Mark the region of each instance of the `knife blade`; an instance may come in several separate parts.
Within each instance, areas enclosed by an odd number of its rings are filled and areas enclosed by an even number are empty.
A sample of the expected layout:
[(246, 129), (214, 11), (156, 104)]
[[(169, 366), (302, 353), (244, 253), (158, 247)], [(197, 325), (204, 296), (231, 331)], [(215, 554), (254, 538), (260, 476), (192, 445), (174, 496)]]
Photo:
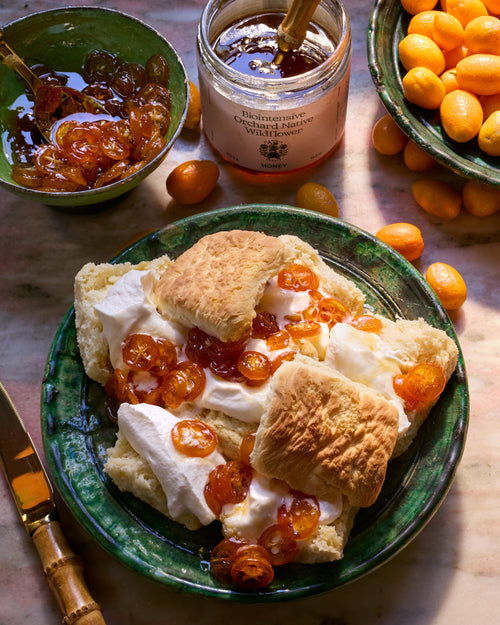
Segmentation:
[(62, 612), (64, 625), (106, 625), (100, 607), (92, 598), (84, 580), (82, 563), (70, 547), (63, 533), (57, 514), (52, 487), (31, 438), (2, 382), (0, 380), (0, 462), (23, 523), (39, 554), (47, 580)]

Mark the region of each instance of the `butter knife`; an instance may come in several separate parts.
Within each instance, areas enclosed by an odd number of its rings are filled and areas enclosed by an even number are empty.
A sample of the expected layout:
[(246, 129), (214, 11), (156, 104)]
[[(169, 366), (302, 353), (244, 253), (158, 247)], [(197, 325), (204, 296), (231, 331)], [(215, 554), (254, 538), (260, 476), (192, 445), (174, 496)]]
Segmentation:
[(71, 549), (63, 533), (57, 514), (52, 488), (40, 459), (20, 417), (4, 386), (0, 380), (0, 462), (24, 525), (38, 551), (48, 583), (56, 598), (63, 615), (63, 625), (106, 625), (99, 606), (91, 597), (83, 577), (83, 568), (80, 560)]

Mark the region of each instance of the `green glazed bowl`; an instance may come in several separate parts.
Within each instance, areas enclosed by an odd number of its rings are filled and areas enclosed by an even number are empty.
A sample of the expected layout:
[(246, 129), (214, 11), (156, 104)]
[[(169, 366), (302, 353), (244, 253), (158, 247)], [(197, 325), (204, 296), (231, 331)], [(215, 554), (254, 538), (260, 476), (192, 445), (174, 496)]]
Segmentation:
[(400, 0), (378, 0), (374, 6), (369, 23), (367, 39), (369, 66), (373, 82), (382, 101), (387, 110), (406, 135), (436, 160), (460, 176), (490, 185), (500, 186), (500, 158), (489, 156), (480, 150), (476, 138), (466, 143), (453, 142), (445, 133), (440, 122), (439, 111), (428, 111), (407, 101), (404, 96), (402, 82), (405, 71), (399, 60), (398, 45), (405, 35), (411, 16), (403, 9)]
[[(125, 62), (135, 62), (143, 65), (152, 54), (161, 54), (166, 58), (170, 69), (169, 89), (172, 93), (171, 122), (166, 136), (167, 144), (160, 154), (139, 171), (129, 177), (98, 189), (75, 192), (54, 193), (27, 189), (15, 183), (11, 177), (11, 163), (7, 147), (3, 143), (0, 152), (0, 183), (9, 190), (25, 198), (71, 211), (84, 212), (77, 208), (104, 202), (117, 197), (133, 188), (160, 164), (172, 146), (181, 130), (187, 110), (189, 82), (185, 68), (179, 55), (167, 39), (143, 22), (118, 11), (93, 7), (67, 7), (39, 12), (22, 18), (3, 27), (5, 41), (30, 65), (42, 63), (56, 71), (80, 73), (87, 55), (93, 48), (118, 54)], [(0, 131), (4, 139), (13, 121), (12, 109), (18, 97), (27, 92), (27, 88), (21, 79), (4, 64), (0, 64)]]
[[(107, 448), (114, 446), (116, 427), (107, 416), (104, 390), (85, 376), (77, 345), (74, 314), (72, 307), (65, 316), (55, 337), (48, 357), (42, 390), (42, 435), (46, 457), (53, 478), (63, 498), (75, 516), (99, 543), (123, 564), (170, 589), (242, 603), (279, 602), (317, 594), (345, 585), (372, 571), (392, 557), (419, 533), (440, 505), (450, 486), (465, 443), (469, 409), (468, 391), (463, 358), (460, 351), (457, 367), (441, 396), (408, 451), (390, 462), (382, 491), (374, 505), (359, 511), (342, 561), (311, 565), (291, 564), (278, 568), (272, 584), (263, 590), (253, 592), (222, 585), (210, 575), (208, 562), (211, 549), (222, 539), (218, 522), (194, 532), (168, 519), (128, 493), (121, 492), (103, 471)], [(167, 254), (174, 259), (204, 235), (223, 230), (239, 229), (260, 231), (272, 235), (295, 234), (312, 245), (329, 265), (356, 283), (365, 293), (368, 307), (393, 319), (398, 316), (410, 319), (421, 317), (446, 332), (456, 341), (454, 330), (446, 313), (419, 272), (399, 254), (375, 237), (340, 220), (287, 206), (258, 204), (218, 210), (181, 220), (149, 235), (122, 252), (113, 262), (139, 262)]]

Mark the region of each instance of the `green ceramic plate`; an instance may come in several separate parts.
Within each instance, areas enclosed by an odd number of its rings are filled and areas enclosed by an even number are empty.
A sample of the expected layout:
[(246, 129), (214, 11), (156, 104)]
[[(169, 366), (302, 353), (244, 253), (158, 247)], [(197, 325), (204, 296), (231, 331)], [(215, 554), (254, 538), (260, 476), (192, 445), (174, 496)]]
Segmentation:
[[(52, 475), (64, 499), (76, 517), (101, 545), (122, 562), (148, 577), (174, 589), (241, 602), (281, 601), (323, 592), (353, 581), (386, 561), (408, 543), (423, 527), (435, 511), (448, 490), (463, 448), (468, 422), (468, 392), (463, 360), (461, 354), (456, 371), (410, 450), (397, 460), (391, 461), (383, 490), (375, 504), (359, 513), (343, 559), (334, 563), (311, 565), (288, 565), (279, 569), (271, 586), (262, 592), (244, 592), (221, 586), (210, 575), (207, 562), (211, 548), (222, 538), (217, 523), (194, 533), (169, 520), (134, 497), (119, 491), (103, 472), (106, 449), (114, 443), (115, 428), (106, 417), (104, 391), (84, 375), (75, 338), (74, 311), (69, 309), (56, 335), (48, 359), (42, 391), (42, 430), (45, 452)], [(272, 235), (298, 234), (316, 248), (327, 263), (357, 283), (365, 292), (368, 304), (376, 311), (393, 318), (397, 315), (412, 319), (421, 316), (456, 339), (451, 323), (424, 280), (411, 264), (373, 236), (339, 220), (287, 206), (251, 205), (220, 210), (181, 220), (144, 238), (119, 255), (113, 262), (137, 262), (167, 253), (174, 258), (206, 234), (229, 229), (259, 230)]]
[(427, 111), (410, 103), (404, 98), (402, 81), (405, 71), (399, 60), (398, 49), (399, 43), (406, 33), (411, 16), (402, 7), (400, 0), (379, 0), (375, 5), (371, 15), (367, 36), (369, 66), (375, 87), (387, 110), (406, 134), (437, 161), (461, 176), (493, 185), (500, 185), (500, 157), (491, 157), (480, 151), (475, 140), (462, 144), (454, 142), (447, 137), (441, 126), (438, 111)]

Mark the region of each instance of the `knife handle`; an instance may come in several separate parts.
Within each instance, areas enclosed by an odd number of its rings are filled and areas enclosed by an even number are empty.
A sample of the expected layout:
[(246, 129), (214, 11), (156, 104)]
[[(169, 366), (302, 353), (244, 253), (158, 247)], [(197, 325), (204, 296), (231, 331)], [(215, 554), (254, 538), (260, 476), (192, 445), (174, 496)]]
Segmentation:
[(44, 571), (52, 591), (56, 598), (63, 615), (63, 625), (106, 625), (99, 606), (91, 597), (83, 577), (83, 567), (81, 561), (71, 549), (63, 533), (59, 522), (55, 520), (49, 520), (34, 531), (32, 537), (42, 562)]

